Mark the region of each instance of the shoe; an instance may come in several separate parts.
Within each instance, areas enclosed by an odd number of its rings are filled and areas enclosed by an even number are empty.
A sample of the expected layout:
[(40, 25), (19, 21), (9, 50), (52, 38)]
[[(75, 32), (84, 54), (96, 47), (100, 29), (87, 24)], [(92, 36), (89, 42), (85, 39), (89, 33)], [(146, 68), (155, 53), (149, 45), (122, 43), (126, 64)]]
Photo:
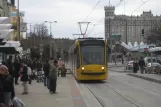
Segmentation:
[(55, 94), (51, 91), (49, 91), (50, 94)]
[(59, 92), (54, 92), (52, 93), (57, 94)]
[(28, 92), (24, 92), (22, 93), (23, 95), (28, 94)]

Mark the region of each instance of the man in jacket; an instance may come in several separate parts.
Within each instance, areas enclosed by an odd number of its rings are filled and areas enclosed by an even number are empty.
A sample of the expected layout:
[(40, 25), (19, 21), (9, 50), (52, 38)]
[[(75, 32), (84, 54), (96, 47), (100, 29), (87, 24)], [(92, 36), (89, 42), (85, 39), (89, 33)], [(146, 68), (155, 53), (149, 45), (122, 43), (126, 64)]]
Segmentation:
[(142, 56), (140, 60), (139, 61), (140, 71), (143, 75), (145, 64), (145, 62)]
[(49, 77), (50, 79), (50, 92), (51, 94), (56, 93), (56, 89), (57, 75), (57, 62), (58, 64), (57, 60), (54, 60), (54, 64), (53, 61), (50, 65)]
[(17, 58), (14, 63), (14, 74), (15, 80), (15, 84), (18, 84), (19, 73), (21, 65), (18, 60)]

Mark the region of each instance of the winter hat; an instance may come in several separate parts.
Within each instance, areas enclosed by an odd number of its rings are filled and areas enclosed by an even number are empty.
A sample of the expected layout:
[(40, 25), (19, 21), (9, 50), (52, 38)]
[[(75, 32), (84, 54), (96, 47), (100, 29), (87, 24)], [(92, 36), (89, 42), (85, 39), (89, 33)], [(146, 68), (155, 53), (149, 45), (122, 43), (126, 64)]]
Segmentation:
[(0, 74), (3, 75), (8, 75), (9, 74), (8, 69), (5, 65), (1, 65), (0, 68)]

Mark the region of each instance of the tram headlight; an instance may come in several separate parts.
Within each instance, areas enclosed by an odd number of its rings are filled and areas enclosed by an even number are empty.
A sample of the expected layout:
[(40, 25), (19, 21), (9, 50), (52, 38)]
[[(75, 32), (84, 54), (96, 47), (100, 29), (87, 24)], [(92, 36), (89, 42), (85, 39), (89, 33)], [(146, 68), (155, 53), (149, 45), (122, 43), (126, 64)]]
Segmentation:
[(102, 67), (102, 71), (103, 70), (106, 68)]
[(84, 67), (82, 67), (82, 70), (84, 70)]

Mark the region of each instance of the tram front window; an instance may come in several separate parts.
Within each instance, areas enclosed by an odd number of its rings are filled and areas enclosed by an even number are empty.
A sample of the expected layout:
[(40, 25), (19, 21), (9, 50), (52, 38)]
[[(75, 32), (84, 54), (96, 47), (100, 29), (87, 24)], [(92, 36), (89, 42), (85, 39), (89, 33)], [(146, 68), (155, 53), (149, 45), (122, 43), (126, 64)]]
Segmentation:
[(104, 65), (104, 47), (102, 46), (85, 46), (81, 48), (82, 58), (82, 65), (96, 64), (103, 65)]

